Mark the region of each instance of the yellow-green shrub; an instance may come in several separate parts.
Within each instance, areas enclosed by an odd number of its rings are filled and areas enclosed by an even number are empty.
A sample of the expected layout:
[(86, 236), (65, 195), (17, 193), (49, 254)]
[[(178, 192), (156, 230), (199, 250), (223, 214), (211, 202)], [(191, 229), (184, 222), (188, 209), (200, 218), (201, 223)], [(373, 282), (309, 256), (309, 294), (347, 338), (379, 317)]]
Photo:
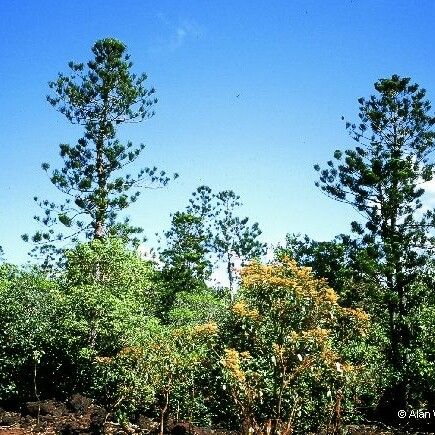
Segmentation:
[(292, 259), (284, 258), (279, 261), (266, 265), (254, 262), (245, 267), (241, 272), (242, 284), (237, 300), (232, 307), (227, 326), (227, 346), (221, 361), (226, 382), (225, 386), (239, 409), (246, 431), (265, 432), (305, 433), (309, 430), (331, 429), (339, 424), (349, 401), (356, 400), (352, 397), (359, 374), (363, 369), (362, 364), (347, 362), (339, 352), (338, 340), (343, 345), (362, 338), (366, 333), (368, 326), (368, 315), (360, 309), (343, 308), (338, 303), (338, 296), (325, 280), (315, 278), (309, 268), (299, 267)]
[(95, 358), (95, 363), (102, 379), (106, 379), (107, 395), (113, 406), (113, 410), (119, 414), (130, 415), (135, 412), (155, 409), (154, 416), (159, 417), (162, 427), (169, 414), (178, 419), (191, 419), (195, 417), (191, 402), (192, 396), (198, 386), (197, 376), (201, 369), (202, 364), (207, 358), (217, 335), (217, 325), (213, 323), (182, 327), (172, 327), (162, 324), (156, 320), (150, 320), (135, 343), (122, 349), (113, 357), (99, 356)]

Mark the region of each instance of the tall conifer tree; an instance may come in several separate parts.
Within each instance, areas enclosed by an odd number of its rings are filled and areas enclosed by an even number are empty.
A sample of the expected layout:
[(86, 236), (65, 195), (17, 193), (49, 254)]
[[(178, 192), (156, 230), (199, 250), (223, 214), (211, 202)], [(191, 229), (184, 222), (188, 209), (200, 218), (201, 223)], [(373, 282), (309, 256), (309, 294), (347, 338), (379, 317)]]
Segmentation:
[[(59, 204), (34, 197), (35, 201), (44, 209), (44, 214), (34, 218), (45, 226), (45, 230), (37, 232), (30, 240), (51, 248), (56, 240), (70, 239), (77, 240), (79, 234), (84, 233), (88, 239), (101, 239), (112, 233), (127, 237), (140, 229), (131, 227), (127, 222), (117, 222), (118, 212), (124, 209), (137, 199), (140, 193), (139, 187), (163, 186), (170, 180), (164, 171), (158, 171), (156, 167), (142, 169), (134, 176), (125, 173), (124, 168), (139, 157), (144, 145), (134, 146), (131, 142), (123, 143), (117, 137), (117, 127), (122, 124), (142, 121), (154, 115), (152, 107), (157, 101), (154, 88), (145, 89), (146, 74), (136, 75), (131, 72), (132, 63), (123, 43), (115, 39), (109, 38), (97, 41), (92, 48), (94, 57), (87, 64), (70, 62), (69, 67), (71, 71), (69, 75), (59, 74), (57, 80), (49, 83), (52, 93), (47, 98), (50, 104), (66, 117), (69, 122), (84, 126), (84, 135), (74, 145), (60, 144), (60, 155), (64, 161), (64, 166), (51, 172), (50, 180), (67, 198), (64, 203)], [(56, 224), (61, 224), (69, 233), (55, 232)], [(49, 165), (45, 162), (41, 167), (49, 172)], [(23, 239), (29, 240), (26, 234)]]
[(326, 169), (322, 169), (316, 164), (315, 169), (320, 172), (320, 180), (317, 184), (328, 196), (351, 205), (364, 217), (364, 223), (352, 222), (352, 230), (359, 235), (360, 246), (366, 251), (365, 272), (382, 290), (390, 345), (389, 358), (397, 381), (390, 393), (390, 405), (397, 410), (409, 404), (412, 374), (410, 370), (410, 356), (413, 346), (413, 331), (407, 318), (422, 300), (413, 296), (413, 290), (421, 278), (423, 269), (434, 247), (434, 239), (429, 232), (435, 225), (435, 215), (433, 210), (423, 211), (422, 202), (424, 183), (434, 179), (434, 165), (430, 157), (435, 147), (435, 117), (431, 115), (431, 105), (425, 97), (425, 91), (416, 84), (411, 84), (409, 79), (394, 75), (390, 78), (380, 80), (374, 85), (377, 93), (368, 99), (359, 98), (359, 124), (345, 123), (355, 144), (355, 148), (342, 152), (338, 150), (334, 153), (335, 163), (328, 160)]

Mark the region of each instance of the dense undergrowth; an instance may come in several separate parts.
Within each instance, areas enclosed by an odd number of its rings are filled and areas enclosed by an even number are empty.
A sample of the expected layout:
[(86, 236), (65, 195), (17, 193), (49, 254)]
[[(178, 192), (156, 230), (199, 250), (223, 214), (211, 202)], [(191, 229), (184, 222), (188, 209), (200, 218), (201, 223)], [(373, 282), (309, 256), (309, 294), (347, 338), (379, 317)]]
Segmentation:
[(1, 265), (0, 286), (1, 375), (0, 398), (3, 403), (20, 403), (31, 400), (53, 398), (64, 399), (77, 392), (93, 397), (120, 420), (133, 418), (140, 413), (164, 422), (170, 417), (203, 425), (224, 425), (230, 428), (251, 427), (257, 432), (265, 432), (268, 426), (281, 431), (291, 429), (298, 433), (340, 425), (354, 418), (361, 394), (374, 400), (377, 381), (370, 359), (377, 362), (368, 315), (360, 309), (340, 307), (337, 295), (324, 280), (315, 278), (309, 269), (299, 267), (287, 257), (268, 264), (252, 263), (243, 269), (241, 287), (235, 299), (205, 286), (192, 293), (178, 292), (168, 312), (162, 312), (160, 297), (165, 294), (160, 277), (161, 272), (150, 262), (141, 259), (118, 239), (81, 244), (66, 254), (66, 270), (49, 279), (35, 269), (20, 269), (7, 264)]

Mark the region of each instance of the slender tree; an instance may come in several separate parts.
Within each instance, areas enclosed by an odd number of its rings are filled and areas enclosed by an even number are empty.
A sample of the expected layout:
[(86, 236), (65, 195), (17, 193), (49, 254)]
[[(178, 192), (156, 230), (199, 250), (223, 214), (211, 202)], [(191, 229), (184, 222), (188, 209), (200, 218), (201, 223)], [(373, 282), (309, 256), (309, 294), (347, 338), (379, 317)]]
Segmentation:
[[(33, 242), (42, 243), (46, 247), (56, 241), (68, 238), (76, 240), (79, 234), (84, 233), (89, 239), (101, 239), (110, 234), (116, 233), (126, 237), (138, 230), (129, 226), (128, 221), (122, 222), (117, 221), (118, 212), (124, 209), (137, 199), (140, 193), (139, 187), (164, 186), (170, 180), (164, 171), (158, 171), (156, 167), (142, 169), (134, 176), (125, 173), (124, 168), (139, 157), (144, 145), (134, 146), (131, 142), (123, 143), (117, 138), (117, 129), (120, 124), (139, 122), (154, 115), (152, 107), (157, 101), (154, 88), (145, 88), (146, 75), (142, 74), (137, 76), (131, 72), (132, 65), (124, 44), (116, 39), (108, 38), (97, 41), (92, 48), (94, 58), (85, 64), (70, 62), (69, 67), (72, 72), (68, 75), (60, 74), (56, 80), (49, 83), (52, 93), (47, 98), (50, 104), (66, 117), (69, 122), (83, 126), (85, 135), (74, 145), (60, 144), (60, 155), (64, 161), (64, 166), (51, 172), (50, 180), (67, 198), (63, 204), (56, 204), (47, 200), (34, 199), (44, 211), (43, 216), (35, 216), (36, 220), (44, 225), (46, 230), (37, 232), (32, 238)], [(69, 233), (55, 233), (56, 224), (61, 224)], [(45, 171), (49, 171), (49, 165), (45, 163), (41, 166)]]
[(210, 277), (211, 269), (211, 263), (207, 257), (206, 236), (202, 228), (202, 218), (185, 212), (176, 212), (172, 217), (172, 225), (170, 230), (165, 233), (166, 243), (167, 247), (160, 252), (160, 258), (164, 264), (162, 272), (164, 277), (167, 277), (168, 282), (179, 291), (192, 291), (196, 288), (205, 286), (205, 281)]
[(228, 276), (230, 291), (233, 290), (235, 281), (234, 268), (236, 258), (244, 265), (249, 260), (260, 256), (264, 254), (266, 249), (266, 245), (257, 239), (262, 233), (257, 222), (250, 226), (248, 217), (240, 218), (236, 213), (237, 208), (242, 205), (240, 197), (230, 190), (219, 192), (216, 196), (217, 203), (216, 210), (216, 217), (214, 223), (214, 231), (213, 244), (214, 250), (218, 257), (226, 263), (226, 268)]
[(383, 290), (383, 301), (388, 320), (388, 329), (390, 346), (389, 356), (397, 381), (390, 392), (390, 405), (394, 408), (404, 407), (409, 403), (411, 380), (409, 364), (414, 332), (408, 323), (408, 315), (420, 304), (413, 296), (413, 289), (419, 281), (424, 266), (433, 249), (434, 240), (429, 231), (435, 224), (435, 216), (432, 210), (424, 212), (421, 202), (425, 183), (434, 178), (434, 165), (430, 160), (430, 155), (434, 148), (435, 134), (433, 129), (435, 118), (430, 113), (431, 107), (425, 96), (425, 91), (415, 84), (411, 84), (409, 79), (394, 75), (390, 78), (382, 79), (375, 83), (376, 94), (367, 99), (359, 98), (359, 124), (346, 123), (346, 127), (356, 144), (355, 148), (342, 152), (337, 150), (334, 154), (336, 163), (328, 160), (326, 169), (322, 169), (316, 164), (315, 169), (320, 172), (320, 180), (317, 184), (325, 194), (339, 201), (350, 204), (362, 215), (364, 222), (352, 222), (352, 231), (359, 235), (360, 245), (366, 251), (365, 271)]
[[(209, 271), (206, 278), (210, 277), (210, 272), (220, 263), (225, 265), (231, 292), (235, 283), (235, 261), (239, 260), (243, 264), (249, 260), (262, 255), (265, 251), (266, 245), (258, 240), (261, 233), (258, 223), (250, 225), (248, 217), (241, 218), (237, 214), (237, 210), (242, 204), (239, 197), (232, 190), (224, 191), (214, 194), (209, 186), (201, 186), (192, 194), (185, 212), (178, 212), (173, 216), (172, 227), (171, 231), (165, 234), (170, 247), (177, 246), (176, 250), (179, 261), (187, 271), (201, 270), (201, 274), (204, 278), (204, 271)], [(173, 249), (162, 251), (166, 257), (165, 263), (169, 263), (167, 253), (173, 253)], [(191, 249), (194, 245), (196, 253), (193, 257)], [(179, 243), (180, 239), (184, 243)]]
[(207, 226), (207, 221), (211, 220), (215, 214), (216, 210), (216, 205), (213, 201), (214, 195), (211, 188), (207, 186), (203, 185), (196, 189), (192, 194), (187, 207), (187, 212), (198, 216), (204, 220), (203, 228), (210, 230)]
[(159, 250), (159, 256), (163, 266), (161, 272), (158, 276), (158, 282), (164, 286), (161, 292), (162, 298), (162, 314), (165, 318), (174, 305), (178, 295), (185, 295), (184, 299), (197, 296), (207, 289), (206, 281), (211, 277), (212, 265), (210, 253), (210, 237), (209, 224), (205, 216), (198, 211), (198, 215), (187, 211), (177, 212), (172, 215), (171, 229), (164, 233), (165, 247)]

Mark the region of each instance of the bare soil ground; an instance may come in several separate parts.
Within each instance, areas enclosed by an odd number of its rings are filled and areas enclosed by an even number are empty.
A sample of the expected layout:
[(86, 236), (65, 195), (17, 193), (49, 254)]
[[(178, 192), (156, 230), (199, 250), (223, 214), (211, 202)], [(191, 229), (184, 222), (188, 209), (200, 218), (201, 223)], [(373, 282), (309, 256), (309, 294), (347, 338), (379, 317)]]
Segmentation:
[[(141, 415), (136, 422), (123, 425), (108, 420), (109, 415), (103, 407), (96, 405), (89, 399), (76, 393), (67, 403), (50, 400), (38, 402), (28, 402), (20, 412), (14, 412), (6, 411), (0, 408), (0, 435), (20, 435), (29, 434), (52, 435), (124, 435), (159, 434), (159, 423)], [(237, 435), (236, 432), (195, 427), (187, 422), (167, 422), (166, 433), (174, 435), (185, 435), (189, 434), (204, 435)]]
[[(123, 425), (109, 421), (107, 412), (104, 408), (95, 404), (89, 399), (76, 393), (67, 403), (49, 400), (41, 402), (28, 402), (20, 413), (7, 411), (0, 408), (0, 435), (22, 435), (29, 434), (52, 435), (151, 435), (159, 434), (159, 424), (144, 416), (140, 416), (136, 422)], [(237, 432), (197, 427), (185, 422), (168, 422), (165, 433), (172, 435), (237, 435)], [(412, 433), (395, 430), (388, 430), (378, 427), (361, 425), (363, 426), (348, 426), (344, 432), (348, 435), (403, 435)], [(435, 435), (428, 432), (413, 433), (413, 435)]]

